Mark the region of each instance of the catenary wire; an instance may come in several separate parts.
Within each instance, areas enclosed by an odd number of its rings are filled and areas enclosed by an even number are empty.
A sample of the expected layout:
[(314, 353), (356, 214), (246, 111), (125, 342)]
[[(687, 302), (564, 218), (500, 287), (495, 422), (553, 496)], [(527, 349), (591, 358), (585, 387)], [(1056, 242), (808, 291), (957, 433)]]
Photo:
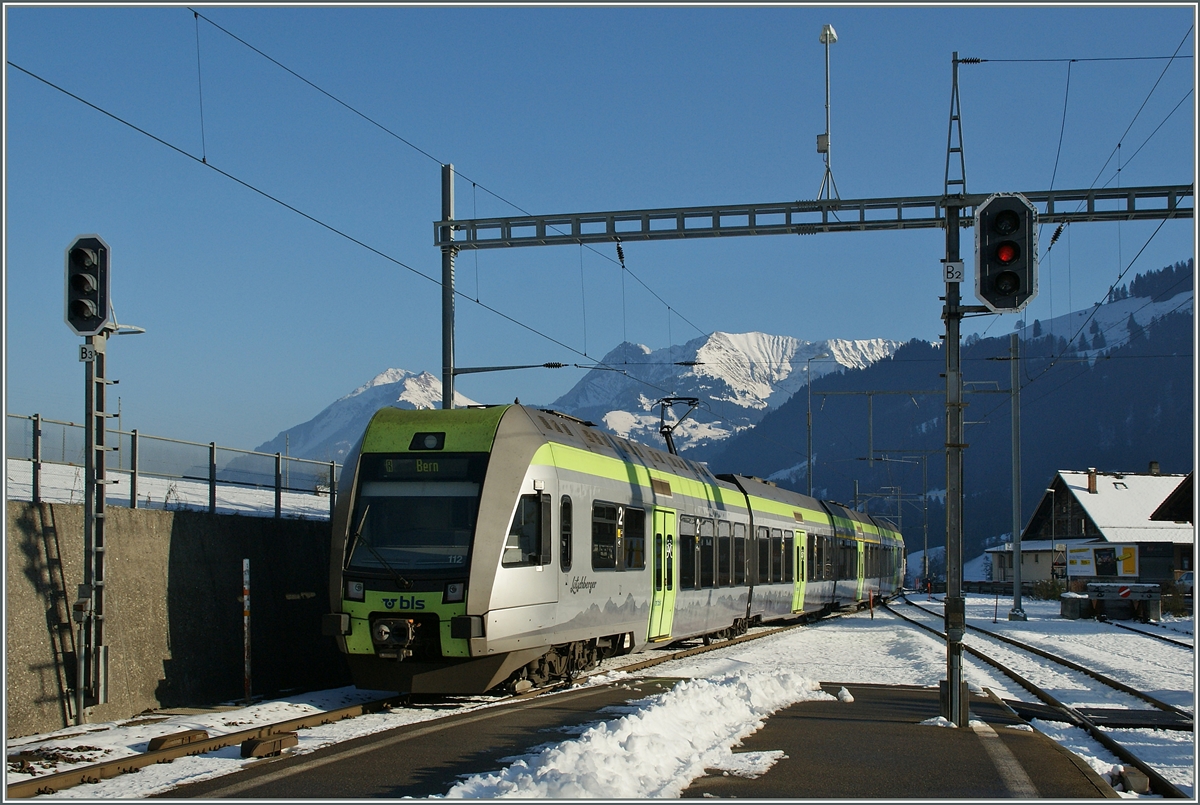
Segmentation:
[[(261, 56), (312, 88), (439, 165), (447, 164), (430, 153), (324, 89), (202, 14), (189, 7), (189, 11), (238, 42)], [(456, 170), (456, 174), (479, 189), (526, 215), (533, 215), (529, 211)], [(635, 273), (630, 270), (629, 275), (661, 303), (666, 305), (665, 300)], [(700, 333), (706, 335), (712, 334), (702, 329), (676, 311), (677, 315)], [(607, 260), (614, 262), (611, 258), (587, 244), (588, 249)]]
[[(9, 60), (7, 64), (15, 69), (170, 149), (183, 156), (206, 167), (321, 227), (414, 274), (440, 287), (440, 281), (346, 233), (231, 174), (194, 156), (183, 149), (159, 137)], [(595, 360), (590, 356), (487, 304), (474, 299), (457, 289), (455, 294), (506, 320), (579, 356)], [(633, 376), (624, 371), (597, 361), (596, 366), (620, 372), (631, 379), (666, 396), (672, 392), (644, 379)], [(709, 413), (724, 424), (735, 425), (732, 421), (708, 408)], [(789, 448), (789, 452), (801, 455), (798, 451)]]

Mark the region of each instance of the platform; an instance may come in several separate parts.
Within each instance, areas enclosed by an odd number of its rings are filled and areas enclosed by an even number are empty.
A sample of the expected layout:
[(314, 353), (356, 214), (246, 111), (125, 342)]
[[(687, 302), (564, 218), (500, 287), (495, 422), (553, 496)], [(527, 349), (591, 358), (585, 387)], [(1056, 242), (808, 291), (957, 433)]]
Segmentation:
[[(971, 727), (938, 726), (921, 723), (939, 716), (938, 689), (903, 686), (876, 686), (845, 683), (855, 701), (806, 701), (773, 714), (736, 752), (783, 751), (786, 755), (760, 777), (751, 779), (718, 773), (697, 780), (682, 793), (685, 798), (711, 797), (817, 799), (984, 799), (1041, 797), (1059, 799), (1120, 798), (1118, 794), (1083, 761), (1040, 732), (1017, 728), (1025, 723), (998, 700), (972, 693), (969, 702)], [(822, 688), (835, 696), (843, 684), (826, 682)]]

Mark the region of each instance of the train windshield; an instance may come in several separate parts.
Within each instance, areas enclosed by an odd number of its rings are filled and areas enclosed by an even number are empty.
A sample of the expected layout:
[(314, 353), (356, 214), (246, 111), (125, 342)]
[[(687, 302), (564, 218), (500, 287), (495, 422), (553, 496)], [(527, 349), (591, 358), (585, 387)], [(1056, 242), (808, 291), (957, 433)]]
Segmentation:
[(470, 548), (479, 508), (480, 492), (487, 461), (486, 454), (434, 454), (417, 456), (409, 455), (364, 455), (361, 463), (358, 493), (346, 548), (351, 551), (347, 566), (358, 569), (400, 573), (427, 571), (464, 570), (468, 567)]

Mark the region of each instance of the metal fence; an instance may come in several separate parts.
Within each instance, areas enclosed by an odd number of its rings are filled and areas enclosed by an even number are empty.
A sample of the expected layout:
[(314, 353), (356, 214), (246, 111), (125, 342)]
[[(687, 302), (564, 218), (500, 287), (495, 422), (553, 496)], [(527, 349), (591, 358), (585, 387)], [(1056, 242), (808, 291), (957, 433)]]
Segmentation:
[[(106, 430), (106, 439), (112, 448), (106, 453), (105, 474), (110, 485), (106, 491), (106, 503), (134, 508), (201, 509), (265, 515), (273, 509), (274, 516), (331, 517), (335, 503), (335, 490), (340, 464), (299, 458), (146, 435), (136, 431)], [(7, 491), (11, 499), (82, 501), (82, 469), (85, 464), (85, 426), (31, 415), (6, 414)]]

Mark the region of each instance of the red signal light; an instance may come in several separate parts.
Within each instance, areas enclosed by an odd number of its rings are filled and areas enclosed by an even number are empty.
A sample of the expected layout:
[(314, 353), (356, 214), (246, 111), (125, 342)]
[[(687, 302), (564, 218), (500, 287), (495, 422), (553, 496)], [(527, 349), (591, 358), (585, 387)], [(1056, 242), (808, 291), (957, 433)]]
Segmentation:
[(1019, 257), (1020, 253), (1019, 247), (1015, 243), (1006, 241), (1000, 244), (996, 247), (996, 257), (1001, 264), (1007, 265), (1012, 263)]

